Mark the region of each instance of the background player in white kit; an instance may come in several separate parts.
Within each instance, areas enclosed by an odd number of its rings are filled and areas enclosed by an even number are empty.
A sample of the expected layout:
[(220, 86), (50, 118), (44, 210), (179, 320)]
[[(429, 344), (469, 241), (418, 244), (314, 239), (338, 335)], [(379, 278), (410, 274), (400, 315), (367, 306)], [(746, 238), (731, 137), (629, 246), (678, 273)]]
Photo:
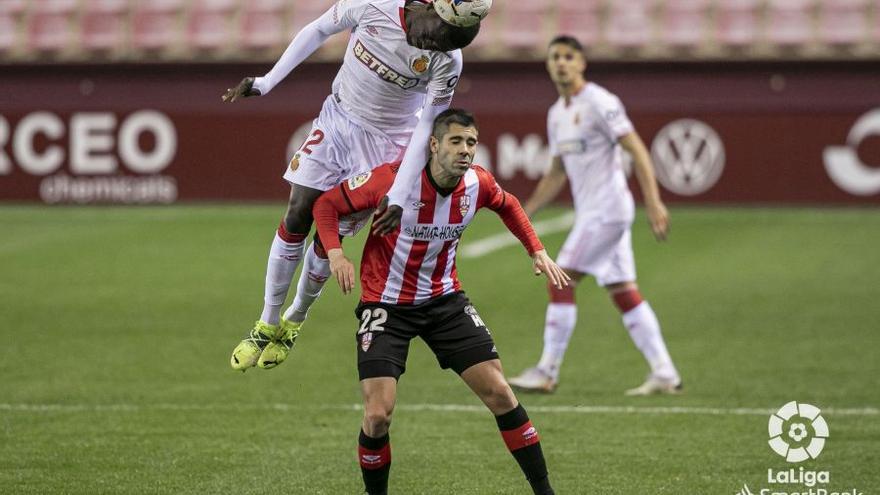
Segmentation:
[(561, 97), (550, 109), (548, 117), (548, 138), (552, 159), (551, 166), (523, 208), (530, 216), (557, 196), (568, 178), (570, 182), (576, 215), (575, 224), (560, 252), (556, 262), (572, 277), (572, 284), (562, 289), (549, 286), (550, 300), (546, 315), (543, 352), (538, 365), (509, 380), (510, 385), (521, 390), (551, 392), (556, 388), (561, 364), (576, 323), (575, 284), (586, 274), (592, 275), (600, 286), (605, 287), (619, 310), (632, 339), (649, 364), (651, 372), (642, 386), (626, 391), (628, 395), (647, 395), (657, 393), (674, 393), (681, 390), (681, 379), (667, 350), (658, 321), (648, 302), (642, 299), (637, 285), (630, 230), (634, 217), (634, 201), (628, 188), (621, 157), (621, 146), (633, 156), (634, 169), (643, 194), (650, 227), (659, 241), (665, 239), (669, 224), (667, 211), (660, 198), (649, 153), (627, 116), (620, 100), (607, 90), (585, 79), (586, 62), (582, 46), (575, 38), (560, 35), (549, 44), (547, 69)]
[[(320, 194), (349, 178), (370, 170), (372, 166), (404, 157), (395, 186), (388, 192), (389, 213), (398, 211), (429, 155), (426, 146), (434, 117), (449, 107), (462, 67), (461, 48), (468, 45), (479, 31), (479, 23), (491, 4), (491, 0), (469, 1), (468, 18), (461, 17), (447, 2), (435, 8), (434, 4), (407, 0), (340, 0), (327, 12), (301, 30), (269, 73), (263, 77), (247, 78), (224, 95), (223, 100), (233, 102), (240, 97), (265, 95), (332, 35), (347, 29), (351, 32), (343, 63), (332, 85), (332, 94), (326, 99), (306, 141), (292, 159), (283, 177), (292, 185), (288, 207), (271, 245), (267, 270), (263, 311), (253, 330), (236, 346), (231, 359), (232, 368), (243, 371), (255, 365), (268, 369), (282, 363), (292, 348), (309, 308), (320, 293), (329, 272), (327, 256), (320, 244), (313, 242), (307, 249), (295, 299), (282, 318), (280, 314), (293, 276), (303, 254), (304, 241), (312, 226), (312, 206)], [(354, 235), (366, 218), (353, 218), (341, 226), (341, 234)], [(379, 232), (397, 224), (392, 215), (386, 215), (385, 225), (380, 221)], [(406, 149), (411, 138), (420, 145)]]

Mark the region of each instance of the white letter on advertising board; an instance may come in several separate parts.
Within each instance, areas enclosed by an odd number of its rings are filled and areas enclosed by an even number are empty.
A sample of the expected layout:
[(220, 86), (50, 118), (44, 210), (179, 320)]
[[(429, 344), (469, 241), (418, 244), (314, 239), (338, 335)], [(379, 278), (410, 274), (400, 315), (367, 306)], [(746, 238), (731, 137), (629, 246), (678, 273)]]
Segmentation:
[(530, 179), (538, 179), (549, 165), (549, 151), (542, 138), (536, 134), (530, 134), (524, 137), (520, 145), (513, 134), (502, 134), (498, 140), (497, 151), (498, 155), (497, 166), (497, 174), (500, 178), (505, 180), (513, 178), (517, 171), (522, 170), (525, 176)]
[(41, 133), (51, 140), (58, 140), (64, 133), (64, 125), (60, 118), (50, 112), (36, 112), (27, 116), (18, 123), (13, 139), (13, 153), (20, 167), (30, 174), (37, 175), (46, 175), (55, 171), (61, 166), (64, 156), (62, 148), (56, 145), (49, 145), (40, 155), (34, 148), (34, 139), (37, 134)]
[(70, 124), (70, 161), (71, 171), (77, 174), (109, 174), (115, 172), (118, 163), (116, 158), (112, 153), (114, 145), (114, 139), (112, 133), (116, 125), (116, 117), (110, 113), (77, 113), (72, 116)]
[[(145, 174), (156, 173), (168, 166), (176, 154), (177, 142), (177, 135), (173, 122), (165, 115), (158, 111), (138, 111), (131, 115), (123, 122), (119, 134), (119, 153), (127, 167), (132, 171)], [(145, 152), (140, 148), (139, 141), (140, 135), (146, 132), (152, 133), (155, 139), (155, 145), (152, 151)]]

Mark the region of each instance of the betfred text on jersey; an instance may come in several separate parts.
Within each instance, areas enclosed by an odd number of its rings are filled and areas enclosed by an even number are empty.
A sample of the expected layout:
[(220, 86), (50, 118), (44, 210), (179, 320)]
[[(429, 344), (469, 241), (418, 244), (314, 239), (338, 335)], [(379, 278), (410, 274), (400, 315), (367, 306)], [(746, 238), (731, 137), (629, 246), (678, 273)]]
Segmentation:
[(360, 41), (356, 41), (353, 48), (354, 53), (357, 59), (384, 81), (397, 85), (404, 89), (409, 89), (414, 87), (419, 84), (419, 79), (404, 76), (393, 70), (386, 64), (375, 56), (362, 45)]

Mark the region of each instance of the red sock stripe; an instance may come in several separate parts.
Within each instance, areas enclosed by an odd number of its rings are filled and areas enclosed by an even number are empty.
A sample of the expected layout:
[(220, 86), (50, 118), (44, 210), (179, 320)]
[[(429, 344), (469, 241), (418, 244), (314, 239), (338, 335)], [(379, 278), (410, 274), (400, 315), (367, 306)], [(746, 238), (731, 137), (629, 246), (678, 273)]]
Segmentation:
[(501, 431), (502, 436), (507, 447), (511, 452), (534, 444), (538, 443), (540, 439), (536, 428), (532, 425), (531, 421), (528, 421), (518, 428), (511, 430)]
[(550, 297), (550, 301), (553, 303), (564, 303), (575, 304), (575, 289), (573, 285), (566, 286), (560, 290), (548, 282), (548, 290)]
[(626, 313), (633, 309), (643, 302), (643, 300), (638, 289), (629, 289), (619, 292), (612, 293), (612, 298), (616, 306), (617, 306), (621, 313)]
[(283, 221), (279, 225), (277, 232), (278, 236), (285, 242), (290, 243), (297, 243), (302, 242), (305, 238), (307, 234), (293, 234), (288, 232), (285, 227)]
[(372, 470), (382, 468), (391, 462), (391, 447), (389, 443), (379, 450), (374, 450), (368, 449), (362, 446), (358, 446), (358, 454), (360, 465), (363, 469)]

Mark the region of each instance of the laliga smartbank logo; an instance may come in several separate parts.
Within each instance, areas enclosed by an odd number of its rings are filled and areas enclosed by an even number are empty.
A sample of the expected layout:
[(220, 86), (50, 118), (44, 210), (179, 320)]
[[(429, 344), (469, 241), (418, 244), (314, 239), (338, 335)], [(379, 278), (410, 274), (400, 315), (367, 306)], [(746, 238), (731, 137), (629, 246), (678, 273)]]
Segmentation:
[[(817, 459), (823, 450), (830, 433), (829, 428), (818, 407), (810, 404), (791, 401), (770, 416), (768, 424), (769, 439), (768, 443), (773, 452), (782, 457), (791, 464)], [(780, 469), (768, 468), (766, 482), (768, 486), (751, 488), (745, 483), (734, 495), (864, 495), (857, 488), (841, 490), (828, 486), (831, 482), (831, 473), (827, 470), (810, 470), (801, 466), (797, 468), (791, 467)]]
[(822, 451), (829, 434), (827, 423), (820, 413), (820, 409), (813, 405), (792, 401), (781, 407), (777, 412), (770, 416), (768, 428), (770, 438), (768, 442), (772, 450), (791, 463), (798, 463), (810, 459), (816, 459)]

